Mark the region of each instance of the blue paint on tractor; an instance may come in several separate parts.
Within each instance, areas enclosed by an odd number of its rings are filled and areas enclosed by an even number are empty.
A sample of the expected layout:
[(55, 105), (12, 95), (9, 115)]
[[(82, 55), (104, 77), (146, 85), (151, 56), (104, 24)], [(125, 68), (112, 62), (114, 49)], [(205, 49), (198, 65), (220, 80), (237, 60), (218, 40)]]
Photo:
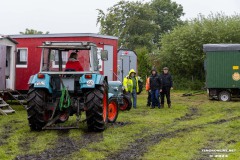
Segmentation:
[(114, 94), (110, 93), (108, 93), (108, 99), (111, 99), (109, 98), (114, 97)]
[(35, 74), (30, 83), (31, 84), (35, 85), (34, 86), (34, 88), (43, 88), (48, 90), (50, 94), (51, 92), (52, 94), (52, 87), (50, 85), (50, 78), (51, 78), (48, 74), (44, 74), (44, 78), (38, 78), (38, 74)]
[(119, 81), (108, 81), (108, 83), (109, 91), (108, 89), (109, 94), (108, 92), (109, 100), (112, 96), (112, 98), (116, 98), (118, 102), (119, 105), (122, 105), (123, 103), (123, 94), (122, 83)]
[(92, 77), (90, 78), (85, 78), (87, 77), (85, 76), (89, 74), (84, 74), (83, 77), (82, 75), (79, 81), (81, 89), (86, 88), (95, 88), (95, 85), (101, 85), (103, 81), (104, 77), (104, 76), (97, 74), (91, 74)]

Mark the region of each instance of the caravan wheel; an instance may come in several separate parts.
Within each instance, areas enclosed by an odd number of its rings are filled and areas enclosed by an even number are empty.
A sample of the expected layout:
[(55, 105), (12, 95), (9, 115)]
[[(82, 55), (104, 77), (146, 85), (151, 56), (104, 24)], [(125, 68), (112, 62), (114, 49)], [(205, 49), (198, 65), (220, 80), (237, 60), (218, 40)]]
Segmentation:
[(221, 91), (218, 96), (218, 99), (221, 101), (226, 101), (224, 102), (229, 101), (230, 101), (231, 97), (231, 94), (227, 91)]

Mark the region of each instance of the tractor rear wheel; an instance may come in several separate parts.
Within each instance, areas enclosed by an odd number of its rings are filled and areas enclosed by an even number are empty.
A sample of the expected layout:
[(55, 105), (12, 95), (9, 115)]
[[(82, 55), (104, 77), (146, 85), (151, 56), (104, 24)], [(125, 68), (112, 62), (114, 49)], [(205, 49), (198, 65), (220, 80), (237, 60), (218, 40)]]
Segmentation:
[(118, 107), (118, 103), (116, 98), (111, 98), (109, 99), (108, 112), (108, 122), (110, 123), (114, 123), (116, 120), (118, 116), (118, 111), (119, 111)]
[(51, 115), (51, 113), (49, 113), (45, 110), (46, 102), (48, 96), (46, 91), (42, 89), (36, 89), (32, 87), (30, 87), (27, 97), (27, 109), (28, 119), (29, 125), (31, 130), (37, 131), (42, 130), (42, 128), (47, 122)]
[(103, 85), (99, 86), (96, 86), (96, 88), (88, 91), (86, 94), (86, 103), (85, 103), (87, 108), (86, 115), (88, 128), (90, 131), (94, 131), (99, 132), (104, 131), (106, 127), (108, 114), (108, 92), (107, 85)]
[(132, 104), (131, 97), (130, 95), (123, 94), (123, 105), (120, 106), (120, 110), (122, 111), (129, 110), (132, 108)]

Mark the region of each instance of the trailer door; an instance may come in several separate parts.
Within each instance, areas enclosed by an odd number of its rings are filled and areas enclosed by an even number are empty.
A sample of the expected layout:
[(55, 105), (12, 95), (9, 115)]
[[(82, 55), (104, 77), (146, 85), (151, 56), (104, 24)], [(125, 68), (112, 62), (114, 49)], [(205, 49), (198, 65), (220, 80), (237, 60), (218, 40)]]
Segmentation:
[(118, 52), (118, 76), (121, 81), (123, 81), (124, 77), (127, 76), (130, 70), (133, 69), (137, 72), (137, 56), (135, 52), (131, 50), (124, 49), (120, 49)]
[(5, 76), (6, 60), (6, 46), (0, 45), (0, 90), (4, 90), (6, 88), (5, 83), (6, 79), (5, 81)]

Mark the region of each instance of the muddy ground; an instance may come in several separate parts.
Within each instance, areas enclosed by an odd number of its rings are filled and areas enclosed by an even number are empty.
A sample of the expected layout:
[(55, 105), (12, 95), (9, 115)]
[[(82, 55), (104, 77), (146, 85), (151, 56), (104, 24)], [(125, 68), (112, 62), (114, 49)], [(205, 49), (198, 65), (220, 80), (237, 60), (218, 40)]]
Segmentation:
[[(240, 116), (227, 119), (222, 119), (211, 122), (204, 124), (198, 125), (191, 127), (182, 128), (174, 131), (166, 132), (162, 129), (159, 129), (159, 131), (153, 134), (137, 139), (132, 143), (131, 143), (123, 149), (115, 153), (109, 155), (106, 159), (111, 160), (124, 160), (141, 159), (144, 153), (148, 152), (148, 148), (160, 142), (165, 139), (169, 139), (178, 136), (179, 133), (187, 133), (196, 129), (200, 129), (213, 124), (222, 124), (231, 121), (235, 120), (240, 119)], [(17, 160), (42, 160), (51, 159), (58, 160), (65, 158), (72, 153), (80, 150), (87, 147), (89, 144), (102, 141), (103, 137), (102, 133), (95, 133), (86, 131), (78, 140), (74, 140), (69, 137), (69, 130), (62, 130), (58, 132), (58, 136), (57, 141), (55, 145), (52, 149), (45, 150), (39, 154), (35, 155), (20, 155), (15, 158)], [(199, 116), (198, 109), (193, 107), (189, 107), (189, 112), (185, 114), (186, 115), (176, 119), (175, 118), (175, 122), (187, 120)], [(29, 149), (30, 145), (34, 140), (34, 138), (28, 139), (19, 144), (19, 146), (23, 151), (27, 151)], [(114, 124), (109, 124), (108, 128), (109, 127), (120, 127), (131, 124), (130, 122), (117, 122)], [(199, 153), (197, 160), (206, 160), (210, 159), (208, 155), (206, 155)], [(206, 148), (213, 148), (216, 143), (216, 140), (212, 141), (210, 139), (206, 145)], [(2, 136), (6, 138), (11, 131), (11, 127), (5, 125), (5, 133), (7, 133)], [(228, 143), (237, 143), (234, 140)], [(0, 141), (0, 146), (5, 142)], [(168, 127), (172, 127), (172, 125)], [(81, 159), (81, 157), (78, 158)]]
[[(78, 138), (81, 140), (74, 140), (70, 138), (69, 137), (69, 130), (60, 130), (56, 132), (58, 132), (58, 136), (56, 144), (54, 148), (46, 150), (39, 154), (35, 155), (20, 155), (15, 158), (17, 160), (43, 160), (50, 159), (59, 160), (69, 155), (74, 152), (79, 151), (83, 148), (86, 148), (86, 146), (92, 143), (94, 143), (102, 141), (103, 137), (102, 133), (100, 133), (88, 132), (87, 130), (83, 131), (86, 132), (80, 137)], [(32, 141), (35, 141), (32, 139), (26, 139), (28, 140), (22, 142), (19, 146), (23, 151), (26, 151), (31, 148), (29, 148)], [(133, 124), (130, 122), (117, 122), (113, 124), (108, 124), (108, 127), (122, 127), (126, 125)], [(8, 133), (6, 133), (7, 137)]]

